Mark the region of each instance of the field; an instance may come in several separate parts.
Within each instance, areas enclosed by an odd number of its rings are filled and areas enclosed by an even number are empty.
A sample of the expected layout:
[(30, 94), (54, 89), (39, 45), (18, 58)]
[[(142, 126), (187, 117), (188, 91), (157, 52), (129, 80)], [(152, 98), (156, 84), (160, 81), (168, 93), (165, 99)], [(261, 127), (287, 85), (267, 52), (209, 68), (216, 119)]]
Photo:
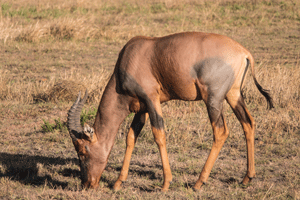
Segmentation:
[[(202, 1), (186, 0), (175, 1), (169, 0), (129, 0), (95, 1), (56, 0), (52, 1), (5, 0), (0, 2), (0, 153), (0, 199), (300, 199), (300, 19), (300, 1), (258, 0), (245, 1), (237, 0)], [(256, 62), (256, 75), (262, 86), (270, 90), (274, 101), (275, 108), (268, 111), (266, 101), (256, 88), (250, 75), (248, 75), (243, 92), (249, 110), (256, 121), (255, 149), (256, 177), (248, 187), (239, 185), (246, 172), (246, 144), (241, 126), (229, 106), (224, 101), (224, 111), (230, 134), (214, 166), (208, 182), (200, 192), (194, 192), (192, 187), (197, 180), (211, 148), (213, 137), (205, 105), (201, 102), (172, 101), (163, 105), (168, 152), (173, 177), (173, 181), (168, 192), (164, 193), (160, 191), (162, 184), (162, 167), (157, 146), (153, 140), (149, 120), (144, 128), (133, 152), (128, 179), (124, 184), (122, 190), (115, 192), (112, 187), (118, 176), (121, 168), (126, 146), (125, 142), (126, 134), (134, 115), (129, 115), (120, 128), (106, 168), (100, 181), (100, 187), (96, 190), (82, 190), (80, 184), (78, 159), (65, 124), (68, 110), (72, 104), (78, 91), (88, 89), (90, 93), (82, 115), (88, 124), (93, 124), (93, 119), (106, 83), (113, 70), (119, 52), (129, 39), (137, 35), (162, 36), (181, 31), (194, 31), (213, 32), (229, 36), (240, 43), (252, 52)]]

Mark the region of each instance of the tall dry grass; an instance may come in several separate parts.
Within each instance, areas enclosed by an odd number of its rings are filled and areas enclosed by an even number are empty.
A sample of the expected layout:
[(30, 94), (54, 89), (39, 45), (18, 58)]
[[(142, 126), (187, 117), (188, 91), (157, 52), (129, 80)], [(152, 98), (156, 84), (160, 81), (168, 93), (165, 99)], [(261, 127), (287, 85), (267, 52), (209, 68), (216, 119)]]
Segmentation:
[[(298, 103), (300, 99), (299, 97), (300, 93), (300, 75), (298, 65), (291, 67), (286, 67), (280, 64), (275, 64), (275, 66), (265, 65), (263, 64), (256, 66), (257, 76), (259, 81), (260, 81), (264, 88), (268, 89), (271, 93), (276, 107), (281, 108), (287, 108), (291, 106), (294, 107), (298, 107), (299, 105)], [(252, 77), (248, 77), (248, 79), (245, 85), (244, 92), (246, 99), (248, 103), (254, 103), (256, 102), (260, 104), (266, 104), (264, 97), (259, 93), (255, 85), (253, 84)]]
[(18, 41), (37, 42), (41, 40), (53, 40), (70, 39), (81, 40), (100, 39), (104, 41), (124, 42), (136, 35), (162, 36), (171, 33), (189, 30), (200, 31), (210, 31), (235, 34), (238, 27), (245, 27), (253, 31), (258, 26), (266, 27), (271, 23), (280, 21), (280, 24), (290, 23), (291, 21), (299, 19), (300, 14), (298, 1), (293, 2), (267, 1), (237, 1), (233, 2), (225, 0), (220, 0), (215, 2), (207, 1), (194, 1), (190, 0), (172, 1), (168, 0), (162, 1), (121, 1), (121, 0), (109, 2), (105, 1), (90, 1), (86, 2), (80, 1), (68, 1), (62, 2), (58, 0), (49, 2), (40, 1), (23, 4), (19, 2), (8, 2), (2, 3), (0, 26), (0, 40), (5, 42), (17, 40)]
[[(121, 0), (109, 2), (105, 1), (63, 1), (58, 0), (50, 1), (41, 0), (37, 2), (18, 1), (1, 3), (0, 24), (0, 39), (5, 43), (14, 41), (42, 43), (48, 40), (85, 40), (94, 39), (102, 42), (107, 41), (112, 42), (121, 48), (120, 41), (123, 45), (127, 40), (136, 35), (146, 35), (159, 36), (175, 32), (197, 30), (227, 33), (247, 47), (255, 54), (258, 48), (265, 48), (260, 39), (287, 37), (291, 39), (297, 39), (297, 34), (300, 16), (299, 1), (284, 2), (280, 1), (236, 1), (220, 0), (213, 3), (209, 1), (194, 1), (190, 0), (172, 1), (168, 0), (160, 1), (141, 1), (131, 0), (125, 2)], [(270, 88), (276, 96), (283, 97), (274, 99), (282, 104), (298, 97), (299, 95), (299, 85), (297, 81), (297, 69), (299, 65), (299, 54), (291, 52), (296, 61), (295, 66), (285, 67), (281, 62), (266, 64), (262, 63), (261, 58), (257, 60), (262, 65), (257, 71), (262, 74), (263, 84)], [(5, 77), (9, 77), (9, 71), (2, 70), (1, 80), (3, 87), (2, 91), (10, 91), (12, 87)], [(270, 41), (266, 44), (274, 51), (281, 49)], [(271, 51), (268, 55), (280, 56)], [(260, 38), (256, 38), (257, 33), (262, 33)], [(35, 86), (41, 83), (27, 83)], [(282, 88), (287, 84), (291, 89)], [(249, 93), (255, 93), (253, 88)]]
[(41, 40), (46, 40), (61, 39), (65, 40), (76, 39), (81, 39), (86, 40), (91, 38), (94, 39), (100, 38), (101, 34), (101, 29), (93, 24), (90, 19), (84, 17), (76, 18), (72, 18), (64, 17), (66, 18), (57, 19), (45, 22), (43, 21), (37, 21), (33, 24), (25, 25), (19, 25), (18, 22), (12, 22), (11, 19), (2, 20), (0, 23), (0, 39), (5, 43), (10, 40), (29, 42), (37, 42)]
[(83, 94), (86, 88), (89, 92), (88, 102), (99, 102), (102, 93), (108, 80), (109, 74), (106, 70), (102, 69), (97, 70), (93, 70), (92, 73), (83, 75), (81, 71), (74, 69), (67, 73), (58, 75), (53, 75), (47, 79), (34, 80), (33, 82), (28, 81), (24, 81), (24, 78), (14, 79), (10, 79), (7, 77), (12, 77), (12, 74), (7, 70), (0, 69), (0, 99), (3, 101), (9, 101), (16, 102), (24, 104), (29, 104), (37, 102), (44, 102), (61, 100), (62, 101), (73, 101), (77, 95), (79, 90)]

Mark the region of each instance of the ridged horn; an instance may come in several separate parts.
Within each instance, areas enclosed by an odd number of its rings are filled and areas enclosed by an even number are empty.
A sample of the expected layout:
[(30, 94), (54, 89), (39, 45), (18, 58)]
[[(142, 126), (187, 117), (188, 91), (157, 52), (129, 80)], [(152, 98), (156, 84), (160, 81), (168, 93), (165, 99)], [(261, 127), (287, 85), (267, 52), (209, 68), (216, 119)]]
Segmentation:
[(72, 106), (68, 112), (67, 125), (68, 131), (69, 129), (70, 137), (72, 138), (73, 142), (77, 141), (77, 138), (81, 138), (81, 134), (83, 133), (83, 129), (80, 123), (80, 117), (81, 111), (86, 100), (88, 95), (88, 91), (86, 89), (85, 95), (82, 100), (81, 97), (81, 92), (79, 92), (79, 94), (75, 102)]

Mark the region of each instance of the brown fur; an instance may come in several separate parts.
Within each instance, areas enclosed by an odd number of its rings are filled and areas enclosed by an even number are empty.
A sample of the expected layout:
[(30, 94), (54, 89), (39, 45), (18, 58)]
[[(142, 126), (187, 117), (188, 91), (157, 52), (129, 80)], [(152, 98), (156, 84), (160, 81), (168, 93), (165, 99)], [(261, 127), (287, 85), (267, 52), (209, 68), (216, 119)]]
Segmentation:
[(263, 90), (256, 80), (254, 73), (254, 61), (252, 55), (238, 43), (228, 37), (215, 34), (192, 32), (188, 33), (180, 33), (159, 38), (141, 37), (136, 37), (130, 40), (121, 51), (112, 76), (106, 87), (99, 106), (93, 129), (95, 133), (93, 140), (78, 138), (73, 141), (75, 148), (78, 153), (81, 164), (82, 182), (84, 186), (95, 188), (98, 184), (113, 145), (118, 128), (126, 116), (131, 112), (137, 113), (127, 134), (127, 146), (124, 160), (120, 175), (114, 186), (116, 190), (120, 189), (122, 182), (126, 180), (132, 151), (137, 138), (149, 114), (149, 116), (155, 141), (159, 148), (162, 161), (164, 178), (163, 191), (168, 190), (172, 177), (166, 149), (166, 142), (161, 108), (160, 103), (174, 99), (190, 101), (203, 100), (206, 104), (213, 131), (214, 139), (212, 149), (194, 188), (199, 189), (207, 180), (216, 159), (229, 133), (222, 112), (224, 98), (229, 103), (244, 129), (247, 144), (248, 158), (247, 173), (242, 184), (247, 184), (255, 176), (254, 161), (254, 121), (246, 107), (240, 91), (248, 60), (250, 61), (253, 77), (258, 88), (272, 106), (271, 98), (266, 90)]

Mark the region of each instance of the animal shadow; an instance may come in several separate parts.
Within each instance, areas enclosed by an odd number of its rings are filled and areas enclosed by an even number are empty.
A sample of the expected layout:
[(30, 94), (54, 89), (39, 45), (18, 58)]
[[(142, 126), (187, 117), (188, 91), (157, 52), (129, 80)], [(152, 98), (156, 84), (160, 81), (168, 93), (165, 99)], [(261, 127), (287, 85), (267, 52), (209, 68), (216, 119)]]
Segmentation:
[[(18, 154), (0, 153), (0, 164), (6, 169), (0, 171), (0, 178), (7, 177), (12, 180), (18, 181), (24, 184), (29, 185), (39, 186), (44, 185), (47, 183), (55, 188), (60, 188), (64, 189), (67, 188), (68, 184), (67, 182), (63, 182), (58, 180), (54, 180), (50, 175), (39, 173), (38, 162), (44, 166), (55, 165), (63, 165), (68, 163), (73, 162), (77, 164), (77, 160), (75, 159), (56, 157), (51, 157), (28, 155)], [(60, 172), (63, 176), (79, 176), (80, 172), (78, 170), (66, 169)]]

